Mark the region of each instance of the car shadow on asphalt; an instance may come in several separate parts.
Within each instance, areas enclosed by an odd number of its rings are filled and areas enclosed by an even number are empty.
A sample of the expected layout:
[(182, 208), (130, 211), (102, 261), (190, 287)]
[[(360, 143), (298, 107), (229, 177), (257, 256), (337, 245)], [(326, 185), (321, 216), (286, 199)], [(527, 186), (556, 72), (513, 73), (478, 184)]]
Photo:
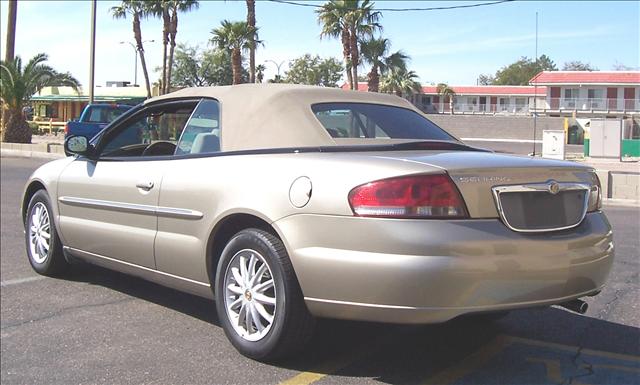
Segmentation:
[(67, 280), (87, 283), (93, 285), (102, 286), (139, 299), (143, 300), (174, 310), (198, 319), (219, 326), (214, 301), (176, 290), (136, 277), (97, 266), (77, 261), (72, 268), (62, 279)]
[[(501, 383), (520, 384), (543, 383), (637, 383), (640, 378), (640, 329), (569, 312), (556, 307), (513, 311), (505, 317), (493, 322), (483, 318), (463, 317), (439, 325), (398, 325), (332, 320), (319, 320), (313, 337), (302, 351), (290, 358), (271, 364), (276, 366), (321, 376), (332, 375), (340, 382), (361, 378), (392, 384), (459, 383)], [(213, 301), (177, 291), (137, 278), (91, 265), (79, 264), (64, 279), (102, 286), (182, 313), (220, 327)]]
[(627, 384), (640, 383), (640, 329), (580, 315), (556, 308), (542, 308), (514, 311), (501, 320), (491, 322), (484, 318), (462, 317), (439, 325), (405, 326), (333, 321), (322, 322), (307, 349), (296, 357), (279, 365), (296, 370), (337, 375), (341, 382), (348, 382), (353, 378), (365, 378), (388, 384), (471, 383), (485, 384), (504, 383), (514, 384), (557, 383)]

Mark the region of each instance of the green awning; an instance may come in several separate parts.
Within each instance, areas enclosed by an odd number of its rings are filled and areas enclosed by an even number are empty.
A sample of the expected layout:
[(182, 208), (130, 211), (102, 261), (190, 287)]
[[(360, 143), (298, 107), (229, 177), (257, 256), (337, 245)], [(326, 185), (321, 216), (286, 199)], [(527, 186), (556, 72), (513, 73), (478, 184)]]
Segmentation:
[[(33, 96), (30, 101), (39, 102), (37, 101), (46, 102), (89, 102), (89, 96), (79, 95), (48, 95), (46, 96)], [(145, 97), (116, 96), (95, 96), (93, 101), (100, 102), (120, 102), (139, 103), (145, 100)]]

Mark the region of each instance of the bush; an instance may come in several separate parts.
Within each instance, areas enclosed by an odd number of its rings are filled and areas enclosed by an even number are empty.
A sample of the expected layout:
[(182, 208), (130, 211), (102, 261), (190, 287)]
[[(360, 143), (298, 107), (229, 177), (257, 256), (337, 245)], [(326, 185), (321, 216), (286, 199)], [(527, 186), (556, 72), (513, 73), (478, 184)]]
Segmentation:
[(33, 136), (34, 135), (41, 135), (42, 133), (38, 124), (34, 122), (28, 122), (28, 124), (31, 130)]

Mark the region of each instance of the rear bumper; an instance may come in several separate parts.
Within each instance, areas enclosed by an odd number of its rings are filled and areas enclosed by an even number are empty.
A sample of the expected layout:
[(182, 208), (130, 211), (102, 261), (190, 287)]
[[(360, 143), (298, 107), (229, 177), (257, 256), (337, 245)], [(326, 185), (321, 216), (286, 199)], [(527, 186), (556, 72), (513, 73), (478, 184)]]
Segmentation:
[(497, 219), (451, 220), (403, 220), (314, 215), (296, 215), (277, 221), (275, 225), (283, 236), (309, 309), (314, 315), (324, 317), (399, 323), (427, 323), (442, 322), (462, 314), (548, 305), (559, 303), (593, 293), (601, 289), (610, 270), (614, 254), (611, 227), (603, 213), (588, 213), (581, 225), (573, 229), (550, 233), (530, 234), (513, 232)]

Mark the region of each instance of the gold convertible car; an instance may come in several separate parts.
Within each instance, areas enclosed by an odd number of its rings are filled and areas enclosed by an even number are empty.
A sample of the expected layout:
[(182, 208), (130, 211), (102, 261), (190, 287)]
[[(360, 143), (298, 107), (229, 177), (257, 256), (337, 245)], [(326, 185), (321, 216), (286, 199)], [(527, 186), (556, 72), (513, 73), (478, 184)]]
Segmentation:
[(597, 294), (603, 287), (614, 257), (612, 229), (601, 209), (601, 187), (593, 168), (570, 162), (498, 154), (468, 146), (438, 127), (405, 99), (389, 95), (304, 86), (275, 84), (185, 89), (147, 101), (118, 118), (92, 139), (71, 135), (64, 144), (69, 157), (45, 164), (33, 173), (26, 186), (22, 208), (29, 262), (39, 274), (59, 274), (77, 259), (138, 276), (215, 301), (220, 322), (232, 344), (245, 356), (270, 361), (299, 349), (312, 334), (315, 317), (399, 323), (439, 323), (464, 314), (502, 312), (512, 309), (560, 304), (579, 313), (587, 309), (580, 297)]

